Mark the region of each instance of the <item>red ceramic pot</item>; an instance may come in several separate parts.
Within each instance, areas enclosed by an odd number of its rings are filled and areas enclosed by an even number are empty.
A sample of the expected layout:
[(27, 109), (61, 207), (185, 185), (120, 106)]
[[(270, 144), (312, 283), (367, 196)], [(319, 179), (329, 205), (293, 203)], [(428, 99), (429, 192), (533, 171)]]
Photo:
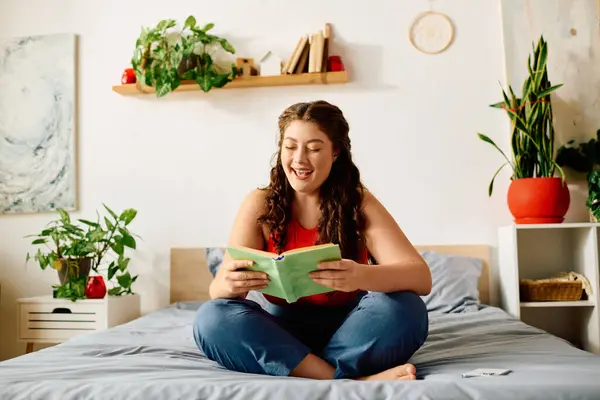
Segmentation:
[(563, 223), (565, 215), (569, 208), (570, 202), (570, 194), (565, 181), (564, 185), (560, 177), (550, 177), (548, 178), (525, 178), (512, 180), (509, 187), (507, 195), (507, 200), (509, 209), (514, 218), (515, 223), (523, 224)]
[(102, 276), (90, 276), (88, 279), (85, 290), (85, 294), (87, 298), (92, 299), (100, 299), (104, 298), (107, 292), (106, 286), (104, 280)]
[(129, 84), (136, 83), (136, 76), (135, 72), (133, 68), (124, 69), (121, 79), (122, 84)]

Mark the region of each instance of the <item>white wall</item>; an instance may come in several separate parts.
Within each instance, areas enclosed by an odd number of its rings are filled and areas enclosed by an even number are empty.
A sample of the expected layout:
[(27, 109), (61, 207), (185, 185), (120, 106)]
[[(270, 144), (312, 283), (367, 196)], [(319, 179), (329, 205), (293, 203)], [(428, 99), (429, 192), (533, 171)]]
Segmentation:
[[(387, 1), (307, 0), (300, 2), (269, 0), (215, 2), (184, 0), (167, 2), (161, 1), (1, 0), (0, 5), (0, 37), (65, 32), (79, 34), (79, 179), (80, 217), (92, 217), (103, 201), (117, 210), (132, 206), (140, 211), (131, 229), (144, 238), (130, 266), (141, 275), (135, 289), (141, 293), (144, 313), (168, 303), (169, 249), (174, 246), (205, 246), (225, 244), (239, 202), (248, 191), (267, 182), (271, 157), (275, 149), (277, 115), (287, 106), (298, 101), (324, 99), (340, 105), (350, 123), (354, 155), (365, 182), (385, 204), (415, 244), (495, 243), (497, 224), (511, 222), (505, 205), (506, 175), (498, 181), (493, 199), (487, 197), (488, 181), (501, 162), (500, 155), (476, 138), (476, 131), (484, 132), (502, 143), (508, 128), (505, 115), (487, 106), (500, 100), (499, 82), (504, 82), (500, 5), (498, 1), (435, 1), (436, 9), (447, 12), (457, 25), (455, 43), (442, 55), (427, 56), (412, 49), (406, 35), (411, 18), (430, 5), (425, 1)], [(191, 13), (201, 22), (215, 22), (215, 32), (229, 38), (241, 56), (258, 57), (268, 49), (286, 58), (293, 49), (299, 37), (333, 23), (335, 50), (342, 54), (353, 80), (347, 85), (269, 88), (182, 93), (158, 100), (151, 96), (137, 97), (121, 96), (111, 91), (132, 56), (133, 46), (142, 25), (153, 25), (167, 16), (182, 21)], [(50, 285), (57, 281), (54, 271), (42, 271), (35, 265), (24, 266), (25, 253), (31, 249), (23, 235), (37, 232), (53, 215), (0, 215), (0, 280), (2, 287), (0, 359), (21, 355), (25, 347), (16, 343), (16, 298), (50, 293)]]

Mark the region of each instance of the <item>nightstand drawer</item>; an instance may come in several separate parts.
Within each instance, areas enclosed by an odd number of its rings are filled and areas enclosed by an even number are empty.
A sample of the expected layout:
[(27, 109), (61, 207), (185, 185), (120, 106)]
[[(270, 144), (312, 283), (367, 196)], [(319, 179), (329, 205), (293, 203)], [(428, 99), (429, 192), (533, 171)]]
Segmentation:
[(18, 332), (18, 341), (27, 343), (27, 352), (32, 352), (34, 343), (62, 343), (78, 335), (104, 330), (130, 321), (140, 316), (140, 295), (125, 295), (123, 296), (107, 296), (102, 299), (84, 299), (73, 302), (67, 299), (54, 298), (50, 296), (42, 296), (18, 299), (18, 322), (16, 327)]
[(106, 322), (105, 307), (101, 304), (48, 304), (40, 303), (38, 304), (21, 304), (20, 309), (20, 337), (24, 339), (67, 339), (79, 334), (91, 332), (106, 328)]

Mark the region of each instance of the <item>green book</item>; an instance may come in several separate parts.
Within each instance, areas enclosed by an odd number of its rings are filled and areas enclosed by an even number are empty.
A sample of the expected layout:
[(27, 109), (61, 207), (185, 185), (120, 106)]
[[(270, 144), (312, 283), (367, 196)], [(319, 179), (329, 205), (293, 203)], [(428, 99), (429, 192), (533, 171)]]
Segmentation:
[(334, 291), (335, 290), (316, 283), (308, 276), (310, 272), (318, 270), (317, 264), (321, 262), (341, 260), (341, 254), (339, 246), (334, 244), (324, 244), (290, 250), (279, 255), (254, 249), (242, 247), (227, 247), (227, 251), (233, 260), (251, 260), (255, 264), (246, 270), (265, 272), (269, 277), (270, 281), (268, 287), (258, 291), (272, 296), (284, 299), (289, 303), (295, 302), (302, 297)]

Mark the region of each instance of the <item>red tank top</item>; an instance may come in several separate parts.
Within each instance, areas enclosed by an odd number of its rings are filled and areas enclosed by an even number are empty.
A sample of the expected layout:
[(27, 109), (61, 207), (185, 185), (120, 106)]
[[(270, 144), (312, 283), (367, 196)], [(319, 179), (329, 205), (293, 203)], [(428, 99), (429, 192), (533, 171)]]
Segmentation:
[[(318, 238), (318, 228), (308, 229), (301, 226), (295, 219), (288, 226), (286, 245), (284, 247), (284, 251), (315, 245)], [(301, 304), (305, 304), (329, 306), (343, 305), (353, 299), (360, 291), (350, 292), (334, 291), (325, 293), (308, 296), (298, 299), (296, 303)], [(288, 305), (287, 301), (283, 299), (265, 294), (263, 294), (266, 299), (273, 304), (282, 305)], [(354, 261), (365, 264), (368, 264), (368, 254), (365, 248), (359, 255), (359, 259)], [(267, 246), (269, 252), (277, 252), (273, 239), (270, 236)]]

